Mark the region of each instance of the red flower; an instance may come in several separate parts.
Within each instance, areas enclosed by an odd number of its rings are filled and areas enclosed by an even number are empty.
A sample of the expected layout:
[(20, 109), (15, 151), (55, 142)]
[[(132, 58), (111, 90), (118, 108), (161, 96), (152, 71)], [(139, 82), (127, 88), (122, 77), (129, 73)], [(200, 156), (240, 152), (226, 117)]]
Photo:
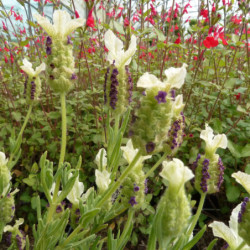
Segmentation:
[(128, 19), (127, 20), (127, 16), (124, 20), (124, 26), (127, 27), (131, 24), (130, 23)]
[(14, 58), (12, 52), (10, 57), (11, 61), (12, 65), (14, 62)]
[(218, 44), (218, 40), (215, 40), (214, 37), (206, 37), (206, 38), (203, 42), (203, 43), (206, 48), (210, 48), (213, 47), (211, 48), (218, 46), (219, 42)]
[(225, 38), (224, 40), (224, 35), (225, 34), (221, 33), (220, 32), (219, 37), (222, 41), (223, 45), (228, 45), (228, 44), (226, 40)]
[(92, 16), (93, 9), (91, 9), (88, 15), (87, 22), (86, 21), (86, 26), (93, 28), (94, 28), (95, 24), (93, 14)]
[(237, 101), (238, 100), (239, 100), (241, 95), (239, 92), (238, 94), (234, 95)]
[(180, 44), (181, 42), (180, 34), (178, 32), (178, 37), (175, 41), (174, 43), (176, 44)]
[(8, 63), (8, 57), (7, 59), (6, 55), (4, 55), (5, 61), (5, 63)]
[(80, 17), (78, 12), (79, 11), (75, 10), (75, 14), (76, 18), (79, 18)]
[(193, 57), (194, 60), (198, 60), (198, 57), (196, 56)]
[(208, 10), (204, 9), (202, 9), (200, 13), (200, 15), (204, 17), (205, 18), (209, 17), (208, 16)]
[(3, 28), (6, 32), (8, 30), (4, 22), (2, 20)]

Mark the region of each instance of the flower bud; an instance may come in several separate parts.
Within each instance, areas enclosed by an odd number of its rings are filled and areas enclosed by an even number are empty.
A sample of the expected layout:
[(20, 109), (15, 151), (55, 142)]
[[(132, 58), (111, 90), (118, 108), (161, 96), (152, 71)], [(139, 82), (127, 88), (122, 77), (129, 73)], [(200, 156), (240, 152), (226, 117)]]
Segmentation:
[(244, 200), (241, 205), (241, 209), (238, 216), (238, 232), (239, 236), (243, 238), (248, 245), (250, 246), (250, 239), (249, 235), (250, 229), (250, 199), (247, 197), (245, 197)]
[(0, 220), (3, 224), (7, 224), (8, 223), (13, 219), (15, 211), (15, 204), (14, 197), (13, 193), (9, 193), (6, 197), (0, 198)]
[(174, 158), (172, 162), (163, 162), (163, 169), (160, 175), (168, 181), (168, 187), (160, 201), (160, 202), (157, 208), (156, 219), (156, 231), (158, 239), (163, 239), (163, 241), (168, 238), (171, 239), (179, 236), (188, 225), (188, 221), (191, 215), (191, 209), (189, 201), (185, 192), (184, 184), (188, 181), (194, 177), (191, 170), (184, 166), (184, 164), (178, 159)]
[(223, 176), (225, 168), (223, 165), (222, 161), (218, 154), (214, 154), (208, 158), (207, 159), (205, 155), (197, 157), (197, 159), (194, 163), (195, 173), (195, 188), (201, 193), (206, 193), (211, 194), (219, 191), (221, 184), (222, 186), (223, 180)]
[(97, 186), (100, 192), (101, 193), (105, 192), (108, 188), (108, 187), (111, 182), (110, 178), (110, 174), (107, 170), (103, 170), (102, 172), (96, 169), (95, 171), (96, 183)]

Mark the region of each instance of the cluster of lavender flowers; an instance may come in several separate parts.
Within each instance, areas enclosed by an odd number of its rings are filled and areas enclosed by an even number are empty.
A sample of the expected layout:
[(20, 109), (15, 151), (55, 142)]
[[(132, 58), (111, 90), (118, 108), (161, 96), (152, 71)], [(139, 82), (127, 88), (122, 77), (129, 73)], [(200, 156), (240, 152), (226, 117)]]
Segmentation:
[(219, 172), (218, 184), (217, 182), (218, 191), (219, 190), (224, 180), (224, 179), (223, 177), (225, 168), (221, 159), (220, 157), (218, 161), (219, 170), (220, 174)]
[(241, 205), (241, 207), (240, 211), (238, 215), (238, 223), (241, 223), (242, 221), (242, 217), (246, 210), (246, 208), (247, 204), (250, 200), (248, 197), (245, 197)]
[(130, 71), (129, 72), (129, 67), (127, 66), (125, 66), (126, 73), (127, 75), (128, 91), (128, 99), (130, 104), (132, 101), (132, 97), (133, 91), (132, 93), (133, 89), (133, 83)]
[(48, 36), (46, 40), (46, 53), (47, 55), (51, 55), (52, 51), (51, 44), (52, 46), (52, 40), (50, 36)]
[(210, 174), (208, 172), (209, 160), (207, 159), (205, 159), (202, 164), (203, 165), (202, 170), (202, 176), (200, 185), (201, 189), (204, 193), (207, 192), (207, 180), (210, 179)]
[(119, 73), (117, 68), (115, 68), (112, 70), (111, 77), (111, 81), (109, 97), (110, 97), (110, 105), (112, 109), (115, 109), (116, 107), (116, 103), (118, 99), (118, 92), (117, 87), (119, 84), (117, 77), (117, 76)]
[[(129, 203), (132, 207), (137, 204), (138, 204), (136, 201), (136, 200), (135, 196), (132, 196), (129, 201)], [(139, 185), (138, 187), (135, 183), (134, 186), (134, 192), (138, 192), (140, 190)]]

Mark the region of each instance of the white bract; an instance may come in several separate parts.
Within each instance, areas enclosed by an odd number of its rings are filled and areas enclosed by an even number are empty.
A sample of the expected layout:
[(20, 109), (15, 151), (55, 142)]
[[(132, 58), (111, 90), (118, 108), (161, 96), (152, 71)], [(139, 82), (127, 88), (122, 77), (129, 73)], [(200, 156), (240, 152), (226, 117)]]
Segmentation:
[[(67, 196), (67, 198), (72, 204), (77, 205), (78, 205), (79, 201), (79, 200), (81, 197), (84, 191), (84, 184), (81, 182), (79, 182), (79, 175), (76, 179), (73, 187)], [(70, 172), (69, 179), (70, 177), (71, 179), (72, 175)]]
[(164, 72), (167, 78), (166, 82), (165, 80), (166, 85), (170, 85), (171, 88), (175, 88), (180, 89), (184, 83), (184, 82), (186, 75), (187, 71), (186, 70), (187, 64), (184, 63), (182, 67), (178, 68), (174, 68), (172, 67), (168, 69), (167, 68)]
[(107, 165), (107, 154), (105, 149), (103, 148), (101, 148), (96, 156), (95, 161), (94, 161), (100, 170), (105, 169)]
[(96, 183), (97, 187), (99, 188), (101, 192), (104, 192), (108, 187), (111, 182), (110, 178), (110, 174), (107, 170), (103, 170), (102, 172), (96, 169), (95, 171)]
[(36, 77), (43, 71), (44, 71), (46, 67), (45, 63), (40, 64), (34, 71), (32, 64), (25, 58), (23, 61), (23, 66), (22, 64), (21, 69), (31, 77), (31, 78)]
[[(123, 156), (127, 161), (130, 164), (131, 163), (138, 152), (138, 149), (134, 149), (133, 144), (131, 139), (129, 139), (126, 145), (126, 146), (121, 147), (121, 149), (123, 152)], [(152, 155), (149, 155), (145, 156), (140, 156), (136, 164), (137, 165), (141, 164), (143, 161), (152, 157)]]
[(56, 10), (53, 15), (53, 24), (51, 24), (49, 20), (39, 14), (34, 14), (34, 16), (39, 24), (47, 32), (49, 36), (54, 37), (65, 38), (69, 35), (77, 28), (83, 26), (84, 22), (85, 22), (83, 18), (72, 19), (69, 13), (65, 11), (61, 10)]
[(124, 46), (122, 41), (118, 38), (115, 35), (111, 30), (107, 30), (104, 36), (104, 40), (106, 48), (109, 50), (107, 58), (107, 59), (112, 65), (115, 61), (115, 66), (118, 68), (125, 66), (130, 64), (132, 57), (135, 53), (137, 48), (136, 45), (136, 37), (132, 34), (131, 39), (129, 47), (125, 52), (124, 50)]
[(0, 167), (6, 165), (8, 161), (8, 159), (6, 159), (6, 155), (2, 152), (0, 152)]
[(182, 161), (176, 158), (174, 158), (172, 159), (174, 160), (169, 162), (165, 161), (162, 163), (163, 167), (163, 169), (160, 174), (160, 176), (167, 180), (170, 187), (174, 189), (178, 192), (182, 186), (183, 188), (185, 183), (186, 182), (190, 180), (194, 177), (194, 175), (190, 169), (184, 165)]
[(24, 219), (23, 218), (19, 218), (21, 219), (16, 220), (15, 225), (13, 226), (8, 225), (4, 227), (4, 232), (8, 232), (7, 231), (11, 232), (15, 232), (20, 228), (18, 227), (24, 223)]
[[(213, 231), (214, 236), (224, 239), (228, 244), (231, 250), (232, 249), (237, 249), (237, 247), (241, 244), (243, 240), (238, 234), (238, 215), (241, 209), (241, 204), (239, 204), (232, 212), (229, 223), (229, 227), (223, 223), (221, 222), (215, 221), (208, 226), (211, 227)], [(244, 246), (244, 247), (240, 249), (249, 249), (249, 246)]]
[(250, 175), (242, 172), (240, 171), (236, 172), (238, 173), (233, 173), (232, 176), (233, 177), (235, 178), (237, 182), (241, 184), (250, 195)]
[(173, 111), (176, 116), (178, 116), (183, 109), (185, 105), (183, 102), (183, 95), (178, 95), (175, 100), (175, 101), (173, 105)]
[(160, 89), (165, 89), (168, 91), (172, 88), (181, 88), (184, 83), (187, 71), (186, 70), (187, 64), (182, 64), (184, 65), (180, 68), (174, 68), (172, 67), (166, 70), (165, 71), (165, 72), (167, 79), (164, 81), (159, 80), (157, 77), (152, 74), (150, 74), (147, 72), (142, 75), (139, 79), (136, 86), (148, 89), (155, 87), (159, 88)]
[(206, 144), (206, 152), (213, 154), (216, 152), (217, 148), (223, 148), (223, 149), (227, 148), (227, 138), (225, 134), (219, 134), (215, 136), (214, 137), (213, 130), (213, 129), (206, 124), (206, 129), (201, 131), (200, 138), (204, 140), (205, 140)]

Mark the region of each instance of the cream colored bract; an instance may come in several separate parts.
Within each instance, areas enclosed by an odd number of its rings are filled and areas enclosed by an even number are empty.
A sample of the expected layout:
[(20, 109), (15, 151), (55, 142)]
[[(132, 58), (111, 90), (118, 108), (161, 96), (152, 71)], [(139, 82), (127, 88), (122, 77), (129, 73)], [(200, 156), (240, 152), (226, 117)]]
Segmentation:
[(232, 174), (232, 177), (234, 177), (238, 183), (239, 183), (244, 187), (246, 191), (250, 194), (250, 175), (242, 172), (240, 171), (237, 172)]
[(32, 64), (26, 59), (23, 60), (23, 66), (22, 64), (21, 69), (31, 77), (31, 78), (34, 77), (38, 76), (41, 72), (45, 70), (46, 67), (45, 63), (40, 64), (34, 71)]
[(60, 10), (56, 10), (53, 15), (53, 24), (50, 23), (48, 19), (44, 17), (39, 14), (34, 14), (34, 18), (35, 17), (37, 21), (48, 34), (49, 36), (54, 37), (59, 37), (63, 39), (64, 38), (71, 34), (76, 28), (83, 26), (84, 22), (85, 22), (83, 18), (72, 19), (69, 13), (65, 11)]

